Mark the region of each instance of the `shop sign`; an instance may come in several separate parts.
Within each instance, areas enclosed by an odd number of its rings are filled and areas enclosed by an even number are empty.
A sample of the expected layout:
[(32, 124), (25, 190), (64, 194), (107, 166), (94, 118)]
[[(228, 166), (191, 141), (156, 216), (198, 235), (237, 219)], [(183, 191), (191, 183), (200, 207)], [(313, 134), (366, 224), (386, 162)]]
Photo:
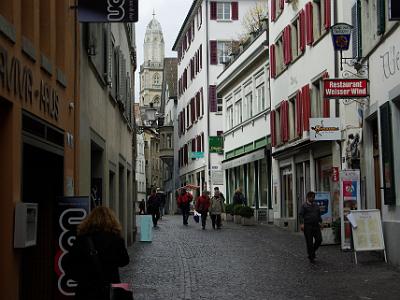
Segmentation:
[(369, 96), (368, 91), (368, 79), (324, 79), (324, 98), (363, 98)]
[(195, 159), (197, 159), (204, 158), (204, 152), (190, 152), (190, 158)]
[(78, 18), (79, 22), (124, 22), (129, 23), (138, 21), (138, 0), (78, 0)]
[(328, 141), (341, 140), (341, 129), (340, 118), (310, 118), (310, 141)]
[(68, 273), (65, 270), (65, 261), (76, 237), (76, 228), (86, 217), (90, 211), (90, 201), (89, 197), (61, 197), (58, 202), (58, 235), (56, 255), (55, 273), (57, 274), (57, 283), (58, 287), (56, 299), (71, 299), (66, 297), (71, 297), (75, 295), (75, 290), (77, 283), (70, 278)]
[(209, 139), (209, 151), (210, 153), (214, 153), (223, 154), (223, 137), (221, 136), (210, 136)]
[(332, 181), (334, 182), (338, 182), (339, 180), (339, 168), (337, 167), (332, 167)]
[(353, 28), (353, 26), (349, 24), (343, 23), (337, 23), (331, 27), (332, 38), (334, 49), (338, 51), (344, 51), (349, 49), (351, 35)]

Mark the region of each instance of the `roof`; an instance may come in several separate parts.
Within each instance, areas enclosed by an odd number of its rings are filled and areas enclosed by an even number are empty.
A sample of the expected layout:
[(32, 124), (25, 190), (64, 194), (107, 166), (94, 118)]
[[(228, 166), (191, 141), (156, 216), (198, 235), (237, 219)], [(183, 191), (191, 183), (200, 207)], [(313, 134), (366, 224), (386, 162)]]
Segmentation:
[(174, 43), (172, 50), (175, 51), (177, 51), (176, 48), (182, 34), (183, 33), (187, 23), (189, 20), (193, 11), (195, 8), (198, 2), (200, 2), (203, 0), (193, 0), (193, 2), (191, 8), (190, 8), (188, 13), (181, 27), (176, 40)]
[(165, 92), (168, 85), (169, 93), (169, 98), (172, 98), (177, 97), (177, 76), (178, 70), (177, 72), (178, 59), (176, 58), (165, 58), (164, 61), (164, 71), (162, 87), (162, 89), (161, 106), (163, 110), (168, 99), (165, 99)]

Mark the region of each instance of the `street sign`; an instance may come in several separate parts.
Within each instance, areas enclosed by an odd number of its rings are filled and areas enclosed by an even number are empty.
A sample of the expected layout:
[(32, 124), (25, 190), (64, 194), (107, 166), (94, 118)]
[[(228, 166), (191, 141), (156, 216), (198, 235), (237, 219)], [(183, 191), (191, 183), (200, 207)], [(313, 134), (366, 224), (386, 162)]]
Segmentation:
[(79, 22), (94, 22), (92, 23), (101, 22), (119, 22), (123, 23), (138, 22), (138, 0), (78, 0), (78, 18)]
[(324, 79), (324, 98), (363, 98), (368, 97), (368, 79)]
[(204, 158), (204, 152), (190, 152), (190, 158), (195, 159)]
[(340, 118), (310, 118), (310, 141), (328, 141), (341, 140), (341, 131)]
[(340, 51), (347, 50), (349, 49), (351, 34), (353, 27), (352, 25), (344, 23), (337, 23), (331, 27), (332, 37), (334, 48), (335, 50)]

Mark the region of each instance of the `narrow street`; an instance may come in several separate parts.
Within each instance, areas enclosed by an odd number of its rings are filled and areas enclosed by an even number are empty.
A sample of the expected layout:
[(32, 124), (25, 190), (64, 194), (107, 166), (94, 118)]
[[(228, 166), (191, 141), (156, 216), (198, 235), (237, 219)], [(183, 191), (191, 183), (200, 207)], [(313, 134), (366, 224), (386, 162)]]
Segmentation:
[(378, 254), (360, 253), (358, 266), (353, 263), (353, 254), (341, 252), (338, 246), (322, 246), (317, 253), (317, 259), (314, 265), (310, 264), (306, 258), (304, 240), (301, 234), (288, 232), (282, 229), (268, 225), (262, 225), (247, 227), (225, 222), (222, 230), (212, 230), (209, 219), (205, 231), (190, 218), (189, 227), (184, 227), (181, 222), (181, 216), (166, 216), (159, 223), (159, 228), (153, 231), (153, 243), (143, 243), (138, 240), (129, 251), (132, 260), (129, 266), (121, 270), (122, 280), (133, 285), (135, 299), (302, 299), (399, 299), (400, 289), (400, 272), (381, 261)]

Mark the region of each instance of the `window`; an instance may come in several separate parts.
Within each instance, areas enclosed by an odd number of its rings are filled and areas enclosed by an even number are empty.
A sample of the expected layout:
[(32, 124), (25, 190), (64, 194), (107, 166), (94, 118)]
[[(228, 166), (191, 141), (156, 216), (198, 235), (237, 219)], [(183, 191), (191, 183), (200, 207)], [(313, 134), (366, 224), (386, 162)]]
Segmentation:
[(246, 113), (247, 118), (251, 118), (253, 115), (253, 96), (251, 91), (250, 93), (245, 96), (245, 100), (247, 109), (247, 115)]
[(217, 112), (222, 112), (223, 110), (223, 99), (221, 95), (219, 93), (217, 96)]
[(217, 5), (217, 20), (231, 20), (231, 3), (229, 2), (218, 2)]
[(331, 15), (330, 17), (331, 11), (330, 7), (331, 3), (330, 4), (331, 0), (314, 0), (312, 3), (312, 21), (314, 41), (317, 41), (323, 34), (329, 30), (331, 23)]
[(258, 86), (256, 90), (257, 100), (258, 112), (262, 111), (266, 109), (265, 91), (264, 83), (263, 85)]
[(161, 97), (157, 96), (153, 98), (153, 103), (156, 104), (160, 104), (160, 98)]
[(290, 141), (296, 137), (296, 129), (295, 125), (297, 124), (296, 121), (296, 97), (292, 97), (294, 98), (289, 99), (289, 103), (288, 120), (289, 138)]
[(281, 169), (281, 217), (284, 218), (289, 218), (293, 217), (293, 187), (292, 172), (291, 167), (286, 167), (288, 168)]
[(319, 79), (312, 83), (311, 102), (311, 117), (315, 118), (322, 117), (323, 108), (323, 104), (322, 99), (323, 99), (322, 95), (322, 91), (321, 87), (323, 83), (322, 84), (322, 79)]
[(156, 74), (154, 74), (153, 80), (153, 84), (156, 85), (160, 85), (160, 76), (157, 72)]
[(284, 7), (284, 0), (271, 0), (271, 19), (272, 21), (276, 21), (277, 18), (282, 14)]
[(276, 75), (279, 75), (284, 69), (284, 55), (283, 38), (283, 34), (281, 34), (275, 44), (275, 61)]
[(229, 61), (229, 55), (231, 51), (232, 47), (232, 43), (230, 40), (229, 42), (225, 41), (219, 41), (217, 42), (218, 58), (218, 62), (221, 64)]
[(242, 101), (241, 99), (235, 103), (235, 112), (236, 116), (235, 117), (235, 125), (241, 124), (243, 122), (242, 113)]
[(227, 122), (227, 128), (229, 129), (233, 128), (234, 124), (233, 117), (233, 107), (234, 106), (230, 105), (227, 110), (228, 114), (226, 115), (228, 115)]
[(298, 17), (292, 24), (290, 28), (291, 28), (291, 51), (293, 60), (297, 58), (301, 52), (300, 47), (300, 22), (300, 18)]

